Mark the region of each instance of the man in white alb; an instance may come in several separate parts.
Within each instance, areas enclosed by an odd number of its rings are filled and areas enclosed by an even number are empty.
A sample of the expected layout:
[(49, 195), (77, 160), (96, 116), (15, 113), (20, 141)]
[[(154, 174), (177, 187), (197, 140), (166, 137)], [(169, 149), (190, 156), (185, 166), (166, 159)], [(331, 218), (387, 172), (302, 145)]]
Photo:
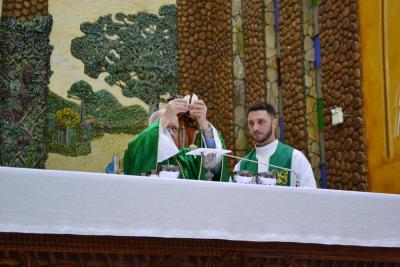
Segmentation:
[(252, 136), (256, 143), (255, 147), (250, 153), (245, 156), (245, 160), (238, 161), (233, 171), (250, 171), (254, 173), (271, 172), (276, 172), (276, 185), (307, 187), (316, 188), (316, 184), (312, 169), (309, 162), (302, 152), (277, 140), (275, 136), (275, 130), (278, 123), (275, 110), (271, 104), (256, 104), (249, 108), (247, 121), (248, 123), (248, 133)]

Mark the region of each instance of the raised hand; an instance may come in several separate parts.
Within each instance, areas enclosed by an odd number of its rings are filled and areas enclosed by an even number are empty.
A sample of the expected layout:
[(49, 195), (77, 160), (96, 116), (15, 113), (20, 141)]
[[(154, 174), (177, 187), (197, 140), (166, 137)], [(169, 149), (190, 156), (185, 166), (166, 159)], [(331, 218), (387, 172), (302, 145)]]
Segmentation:
[(207, 107), (204, 102), (203, 100), (196, 100), (189, 105), (189, 112), (191, 116), (192, 117), (197, 121), (201, 129), (204, 130), (208, 129), (209, 125), (209, 124), (207, 120)]
[(177, 116), (181, 113), (185, 113), (189, 111), (189, 105), (186, 100), (185, 100), (181, 98), (177, 98), (168, 102), (164, 113), (161, 118), (161, 123), (164, 128), (170, 128), (172, 127), (177, 129), (178, 127), (178, 120)]
[(181, 98), (177, 98), (168, 102), (165, 113), (169, 116), (176, 116), (181, 113), (186, 113), (188, 110), (189, 112), (189, 105), (186, 100), (185, 100)]

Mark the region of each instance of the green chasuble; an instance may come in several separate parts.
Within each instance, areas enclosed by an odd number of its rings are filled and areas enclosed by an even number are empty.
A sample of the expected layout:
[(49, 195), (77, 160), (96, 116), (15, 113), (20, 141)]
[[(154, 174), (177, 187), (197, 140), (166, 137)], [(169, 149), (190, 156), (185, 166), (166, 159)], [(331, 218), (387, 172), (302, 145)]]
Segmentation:
[[(269, 163), (270, 164), (284, 168), (291, 169), (292, 157), (293, 152), (293, 148), (278, 141), (278, 145), (276, 151), (270, 156)], [(269, 164), (268, 170), (270, 172), (275, 172), (277, 175), (277, 180), (276, 184), (280, 185), (291, 186), (291, 172), (287, 170), (279, 169), (270, 165)], [(258, 173), (258, 165), (252, 162), (246, 161), (240, 161), (240, 170), (246, 170), (250, 171), (254, 173)], [(256, 149), (254, 149), (244, 158), (251, 160), (257, 161), (256, 153)]]
[[(160, 124), (159, 120), (150, 125), (144, 130), (131, 142), (129, 144), (124, 156), (124, 174), (139, 175), (143, 173), (146, 173), (152, 170), (157, 170), (159, 164), (161, 165), (165, 165), (169, 164), (179, 166), (180, 170), (180, 178), (187, 179), (191, 179), (206, 180), (205, 176), (206, 170), (202, 165), (202, 160), (201, 156), (189, 156), (185, 154), (191, 150), (185, 148), (181, 149), (178, 154), (160, 163), (157, 162), (157, 156)], [(226, 158), (222, 156), (222, 161), (221, 172), (218, 180), (227, 182), (229, 180), (229, 176)], [(199, 141), (195, 144), (199, 147), (205, 147), (201, 138), (195, 138)], [(225, 147), (222, 136), (219, 135), (224, 149)]]

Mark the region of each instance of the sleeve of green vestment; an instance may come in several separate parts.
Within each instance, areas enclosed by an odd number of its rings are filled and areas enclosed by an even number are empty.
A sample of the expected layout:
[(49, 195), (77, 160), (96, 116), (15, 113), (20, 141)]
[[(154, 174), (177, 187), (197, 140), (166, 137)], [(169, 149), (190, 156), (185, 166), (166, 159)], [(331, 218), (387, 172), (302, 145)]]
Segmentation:
[(159, 125), (159, 121), (158, 121), (150, 125), (137, 136), (134, 140), (130, 142), (124, 156), (124, 174), (136, 175), (147, 172), (153, 170), (157, 169), (157, 153), (158, 145)]

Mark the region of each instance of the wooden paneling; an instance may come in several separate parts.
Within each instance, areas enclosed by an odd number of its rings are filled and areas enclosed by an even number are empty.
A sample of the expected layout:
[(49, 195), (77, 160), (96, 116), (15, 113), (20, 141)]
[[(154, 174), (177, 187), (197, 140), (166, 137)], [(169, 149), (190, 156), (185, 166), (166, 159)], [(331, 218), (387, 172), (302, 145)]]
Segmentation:
[(84, 266), (99, 267), (114, 266), (118, 267), (133, 266), (400, 266), (400, 248), (379, 248), (319, 245), (315, 244), (283, 243), (265, 243), (217, 240), (174, 239), (164, 238), (93, 236), (59, 235), (15, 234), (1, 233), (0, 238), (0, 267), (13, 266), (54, 266), (73, 267)]

